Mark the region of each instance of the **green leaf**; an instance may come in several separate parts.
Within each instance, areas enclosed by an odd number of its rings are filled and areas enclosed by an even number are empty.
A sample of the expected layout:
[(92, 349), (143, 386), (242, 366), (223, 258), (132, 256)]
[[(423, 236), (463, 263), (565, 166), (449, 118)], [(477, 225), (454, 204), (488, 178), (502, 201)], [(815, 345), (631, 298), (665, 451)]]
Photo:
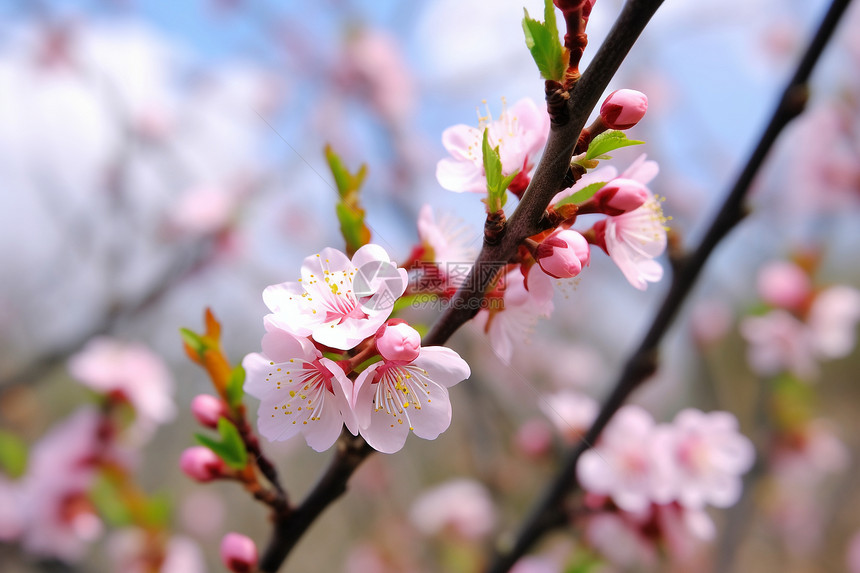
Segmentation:
[(326, 145), (325, 150), (325, 154), (329, 167), (333, 174), (338, 192), (341, 198), (347, 199), (349, 195), (357, 192), (363, 183), (367, 173), (367, 165), (363, 163), (355, 174), (350, 173), (340, 157), (334, 151), (330, 145)]
[(180, 334), (184, 343), (194, 351), (202, 359), (203, 354), (207, 347), (207, 344), (201, 336), (187, 328), (180, 328)]
[(545, 8), (544, 12), (545, 22), (540, 22), (529, 17), (528, 11), (524, 9), (525, 16), (522, 23), (526, 44), (543, 78), (549, 80), (562, 81), (569, 62), (569, 51), (561, 45), (559, 37), (554, 8), (552, 0), (545, 0)]
[(590, 184), (556, 203), (555, 208), (567, 204), (574, 203), (576, 204), (581, 203), (590, 199), (603, 187), (608, 183), (606, 182), (597, 182)]
[(0, 469), (4, 473), (13, 478), (17, 478), (21, 476), (25, 473), (27, 465), (28, 451), (25, 442), (14, 434), (4, 431), (0, 431)]
[(89, 493), (89, 498), (95, 507), (99, 516), (107, 522), (112, 527), (122, 527), (132, 524), (132, 516), (130, 511), (124, 502), (114, 482), (104, 476), (100, 476)]
[(172, 510), (172, 505), (170, 497), (165, 491), (151, 496), (145, 505), (143, 518), (146, 525), (153, 527), (162, 528), (168, 525), (170, 521)]
[(228, 404), (231, 408), (235, 408), (242, 402), (244, 395), (243, 385), (245, 380), (246, 374), (244, 369), (240, 363), (232, 370), (226, 386), (226, 396)]
[(217, 429), (221, 438), (221, 442), (202, 434), (195, 434), (195, 437), (199, 443), (209, 448), (225, 462), (229, 467), (239, 470), (245, 468), (248, 462), (247, 451), (236, 426), (226, 418), (223, 417), (219, 419)]
[(347, 246), (347, 252), (350, 256), (362, 246), (370, 242), (371, 234), (369, 229), (364, 222), (365, 215), (365, 211), (358, 207), (351, 206), (344, 202), (341, 202), (336, 205), (336, 214), (339, 220), (341, 233)]
[(628, 139), (626, 135), (623, 131), (615, 130), (608, 130), (595, 137), (591, 142), (585, 156), (585, 160), (598, 159), (605, 159), (604, 155), (613, 150), (629, 146), (642, 144), (645, 142), (641, 141)]
[(484, 170), (486, 175), (488, 196), (487, 201), (487, 206), (488, 212), (495, 212), (501, 209), (505, 205), (507, 198), (506, 189), (518, 172), (518, 170), (505, 178), (502, 174), (502, 164), (499, 152), (499, 147), (492, 148), (489, 142), (488, 129), (485, 128), (483, 135), (482, 148)]

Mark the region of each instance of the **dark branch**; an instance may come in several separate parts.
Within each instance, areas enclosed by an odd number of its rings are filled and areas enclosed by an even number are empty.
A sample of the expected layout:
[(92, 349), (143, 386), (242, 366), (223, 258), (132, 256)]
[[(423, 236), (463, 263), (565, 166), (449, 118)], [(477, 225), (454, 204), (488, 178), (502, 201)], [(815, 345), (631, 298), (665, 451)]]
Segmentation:
[(803, 111), (807, 98), (807, 80), (850, 0), (834, 0), (798, 67), (785, 89), (775, 110), (758, 143), (700, 244), (687, 258), (680, 263), (669, 290), (641, 344), (627, 362), (610, 395), (604, 404), (595, 422), (579, 444), (568, 453), (563, 466), (533, 509), (513, 544), (507, 552), (496, 556), (488, 570), (491, 573), (505, 573), (544, 534), (552, 528), (567, 496), (578, 486), (575, 477), (576, 464), (581, 454), (596, 441), (604, 428), (633, 391), (654, 372), (657, 366), (657, 352), (660, 342), (696, 281), (709, 256), (717, 245), (744, 217), (742, 204), (753, 180), (778, 136), (786, 125)]

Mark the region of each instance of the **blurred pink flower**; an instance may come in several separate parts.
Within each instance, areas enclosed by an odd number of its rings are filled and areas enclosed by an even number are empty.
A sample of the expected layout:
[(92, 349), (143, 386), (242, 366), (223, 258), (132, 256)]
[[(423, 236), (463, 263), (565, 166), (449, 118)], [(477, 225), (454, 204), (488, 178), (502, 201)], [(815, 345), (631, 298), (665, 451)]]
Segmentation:
[(251, 573), (257, 569), (258, 553), (256, 545), (252, 539), (245, 535), (234, 532), (230, 532), (223, 537), (220, 547), (220, 553), (222, 562), (228, 570), (234, 573)]
[(595, 447), (582, 454), (577, 466), (578, 481), (588, 492), (610, 496), (617, 506), (628, 512), (641, 512), (649, 508), (652, 502), (663, 503), (671, 500), (672, 492), (668, 485), (667, 475), (663, 475), (666, 467), (655, 462), (654, 442), (655, 424), (650, 414), (639, 406), (627, 405), (619, 410), (603, 432)]
[(131, 438), (139, 443), (148, 439), (158, 425), (171, 421), (176, 416), (176, 407), (173, 400), (174, 384), (168, 369), (160, 357), (141, 344), (123, 342), (107, 337), (98, 337), (91, 340), (83, 350), (70, 358), (68, 368), (73, 377), (96, 392), (128, 402), (136, 413), (135, 423), (129, 431)]
[(539, 408), (548, 417), (555, 427), (556, 431), (569, 443), (576, 443), (580, 441), (588, 430), (596, 417), (599, 409), (598, 403), (587, 395), (571, 390), (562, 390), (551, 394), (543, 395), (538, 403)]
[[(114, 532), (107, 541), (107, 553), (113, 565), (113, 571), (125, 573), (151, 573), (153, 569), (152, 556), (147, 553), (147, 533), (140, 528), (126, 528)], [(174, 536), (167, 540), (162, 561), (157, 569), (158, 573), (205, 573), (207, 569), (202, 551), (195, 542), (185, 536)]]
[(95, 410), (87, 408), (80, 410), (55, 426), (32, 447), (27, 471), (21, 482), (21, 509), (25, 518), (22, 543), (26, 551), (38, 555), (54, 557), (66, 561), (76, 561), (83, 558), (90, 544), (102, 535), (103, 525), (87, 497), (96, 476), (95, 462), (105, 454), (99, 441), (101, 418)]
[(790, 310), (796, 310), (802, 307), (812, 293), (812, 284), (808, 274), (796, 264), (786, 261), (771, 261), (760, 269), (757, 279), (757, 289), (763, 301), (772, 306), (784, 308)]
[(342, 81), (351, 85), (347, 92), (358, 93), (365, 96), (370, 103), (385, 120), (396, 124), (406, 121), (414, 108), (416, 99), (414, 78), (403, 56), (403, 50), (396, 38), (379, 29), (362, 28), (349, 36), (344, 47), (342, 64), (336, 69)]
[(555, 560), (548, 557), (534, 556), (528, 556), (518, 560), (509, 573), (562, 573), (564, 570)]
[(672, 424), (660, 425), (654, 436), (654, 446), (657, 458), (665, 467), (664, 475), (670, 476), (673, 498), (685, 507), (695, 510), (702, 509), (708, 504), (722, 508), (731, 506), (739, 500), (742, 493), (741, 475), (751, 468), (755, 457), (755, 450), (750, 440), (739, 432), (737, 419), (730, 413), (721, 411), (705, 413), (695, 409), (685, 409), (677, 414)]
[(510, 363), (515, 348), (525, 344), (539, 317), (548, 317), (553, 309), (553, 290), (552, 279), (542, 272), (537, 264), (529, 270), (528, 281), (528, 290), (519, 266), (507, 273), (504, 278), (504, 289), (502, 295), (503, 309), (480, 310), (473, 321), (477, 327), (482, 329), (489, 337), (490, 344), (500, 360), (505, 363)]
[(420, 494), (413, 504), (409, 513), (411, 522), (425, 535), (434, 535), (446, 532), (467, 540), (480, 540), (491, 533), (496, 523), (496, 512), (489, 491), (479, 482), (468, 479), (455, 479), (437, 486)]
[(344, 425), (354, 434), (359, 433), (349, 402), (353, 389), (352, 383), (346, 376), (343, 369), (316, 349), (309, 339), (298, 337), (281, 329), (272, 322), (266, 322), (267, 331), (262, 340), (262, 353), (247, 354), (242, 363), (246, 371), (245, 392), (261, 400), (258, 410), (258, 431), (270, 441), (282, 441), (301, 433), (311, 448), (322, 452), (332, 446), (339, 436)]
[(394, 303), (403, 293), (407, 285), (407, 272), (395, 266), (383, 248), (369, 243), (357, 250), (351, 260), (342, 252), (332, 248), (325, 248), (318, 254), (305, 258), (302, 268), (302, 278), (297, 282), (287, 282), (267, 287), (263, 294), (263, 300), (272, 312), (266, 319), (281, 329), (299, 336), (311, 336), (320, 344), (344, 350), (350, 349), (366, 338), (373, 335), (391, 313)]
[(401, 450), (411, 429), (417, 437), (433, 440), (450, 426), (452, 411), (447, 388), (471, 376), (469, 366), (455, 351), (445, 347), (422, 347), (417, 358), (408, 363), (383, 361), (372, 364), (358, 376), (355, 382), (354, 397), (352, 403), (361, 434), (373, 448), (384, 453), (392, 453)]
[(7, 479), (0, 474), (0, 542), (10, 542), (15, 540), (23, 533), (25, 521), (25, 513), (24, 499), (20, 484)]
[(436, 176), (441, 187), (452, 191), (485, 193), (487, 189), (483, 163), (482, 143), (484, 128), (488, 129), (488, 142), (494, 148), (498, 146), (502, 164), (502, 173), (506, 176), (519, 169), (521, 175), (514, 179), (510, 187), (511, 191), (521, 194), (527, 186), (530, 174), (538, 155), (542, 150), (549, 132), (549, 115), (531, 99), (525, 98), (520, 100), (509, 109), (504, 109), (498, 120), (493, 121), (490, 115), (480, 118), (479, 128), (460, 124), (446, 129), (442, 136), (443, 145), (452, 157), (440, 160), (437, 165)]
[(638, 525), (630, 521), (632, 516), (627, 514), (601, 513), (588, 518), (585, 528), (585, 536), (588, 543), (613, 564), (625, 570), (640, 568), (646, 570), (653, 568), (657, 562), (657, 547), (653, 540), (645, 536)]
[(424, 258), (429, 260), (436, 264), (436, 269), (444, 283), (445, 287), (459, 288), (465, 281), (476, 257), (478, 252), (476, 245), (480, 244), (481, 235), (464, 226), (462, 222), (450, 215), (444, 215), (436, 219), (432, 207), (426, 203), (420, 210), (417, 225), (418, 233), (424, 252)]
[(856, 343), (856, 327), (860, 317), (860, 291), (850, 287), (841, 285), (828, 288), (817, 295), (811, 307), (806, 321), (812, 331), (812, 341), (816, 352), (819, 357), (825, 359), (833, 359), (845, 357), (852, 351)]
[(551, 428), (543, 419), (536, 418), (528, 420), (519, 427), (515, 436), (514, 441), (517, 451), (530, 458), (539, 458), (550, 452), (552, 445), (553, 436)]
[(743, 318), (740, 324), (740, 332), (747, 342), (747, 360), (752, 370), (760, 376), (773, 376), (782, 372), (790, 371), (802, 379), (812, 379), (817, 376), (818, 368), (809, 331), (805, 325), (785, 310), (778, 309), (761, 316), (750, 316)]
[(179, 197), (170, 213), (172, 223), (180, 230), (195, 235), (208, 235), (222, 230), (228, 227), (237, 207), (237, 198), (226, 190), (207, 186), (200, 186), (188, 190)]

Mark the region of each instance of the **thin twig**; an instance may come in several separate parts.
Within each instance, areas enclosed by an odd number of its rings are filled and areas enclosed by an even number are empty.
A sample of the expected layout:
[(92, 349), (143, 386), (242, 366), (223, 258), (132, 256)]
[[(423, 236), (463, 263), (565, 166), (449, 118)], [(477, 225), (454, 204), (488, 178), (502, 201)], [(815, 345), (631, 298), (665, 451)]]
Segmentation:
[(641, 344), (628, 360), (612, 391), (591, 428), (578, 445), (569, 452), (561, 469), (540, 498), (510, 548), (505, 552), (496, 556), (487, 570), (491, 573), (505, 573), (555, 522), (554, 516), (562, 509), (563, 501), (578, 485), (575, 478), (575, 468), (580, 455), (599, 438), (600, 433), (633, 391), (656, 369), (658, 346), (690, 291), (714, 248), (744, 216), (743, 201), (768, 152), (785, 126), (803, 111), (807, 100), (807, 80), (850, 0), (834, 0), (806, 52), (800, 61), (756, 147), (698, 247), (679, 264), (668, 292)]

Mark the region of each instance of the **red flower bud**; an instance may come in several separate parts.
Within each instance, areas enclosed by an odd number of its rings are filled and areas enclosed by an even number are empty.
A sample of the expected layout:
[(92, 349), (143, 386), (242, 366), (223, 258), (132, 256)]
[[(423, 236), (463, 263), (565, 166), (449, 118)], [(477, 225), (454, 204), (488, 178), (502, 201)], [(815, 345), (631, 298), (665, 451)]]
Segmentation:
[(191, 403), (191, 411), (193, 415), (201, 425), (210, 428), (216, 428), (218, 421), (221, 417), (226, 415), (226, 408), (224, 402), (217, 397), (207, 394), (200, 394), (193, 399)]
[(555, 231), (538, 246), (535, 257), (541, 268), (545, 273), (556, 278), (570, 278), (579, 274), (584, 266), (588, 266), (590, 259), (590, 253), (587, 241), (580, 233), (569, 229)]
[(650, 198), (650, 193), (647, 187), (638, 181), (630, 179), (616, 178), (599, 190), (593, 198), (596, 207), (599, 212), (612, 216), (620, 215), (641, 207)]
[(200, 482), (208, 482), (224, 475), (225, 465), (223, 461), (212, 451), (208, 448), (201, 446), (196, 446), (184, 450), (179, 461), (180, 469), (187, 475), (193, 479)]
[(223, 563), (227, 569), (233, 573), (250, 573), (257, 570), (258, 553), (257, 548), (253, 540), (246, 536), (235, 532), (232, 532), (225, 535), (220, 546), (220, 555)]
[(621, 89), (613, 92), (607, 97), (600, 109), (600, 115), (606, 125), (611, 129), (621, 130), (628, 129), (636, 125), (645, 115), (648, 105), (647, 97), (639, 91), (627, 89)]

